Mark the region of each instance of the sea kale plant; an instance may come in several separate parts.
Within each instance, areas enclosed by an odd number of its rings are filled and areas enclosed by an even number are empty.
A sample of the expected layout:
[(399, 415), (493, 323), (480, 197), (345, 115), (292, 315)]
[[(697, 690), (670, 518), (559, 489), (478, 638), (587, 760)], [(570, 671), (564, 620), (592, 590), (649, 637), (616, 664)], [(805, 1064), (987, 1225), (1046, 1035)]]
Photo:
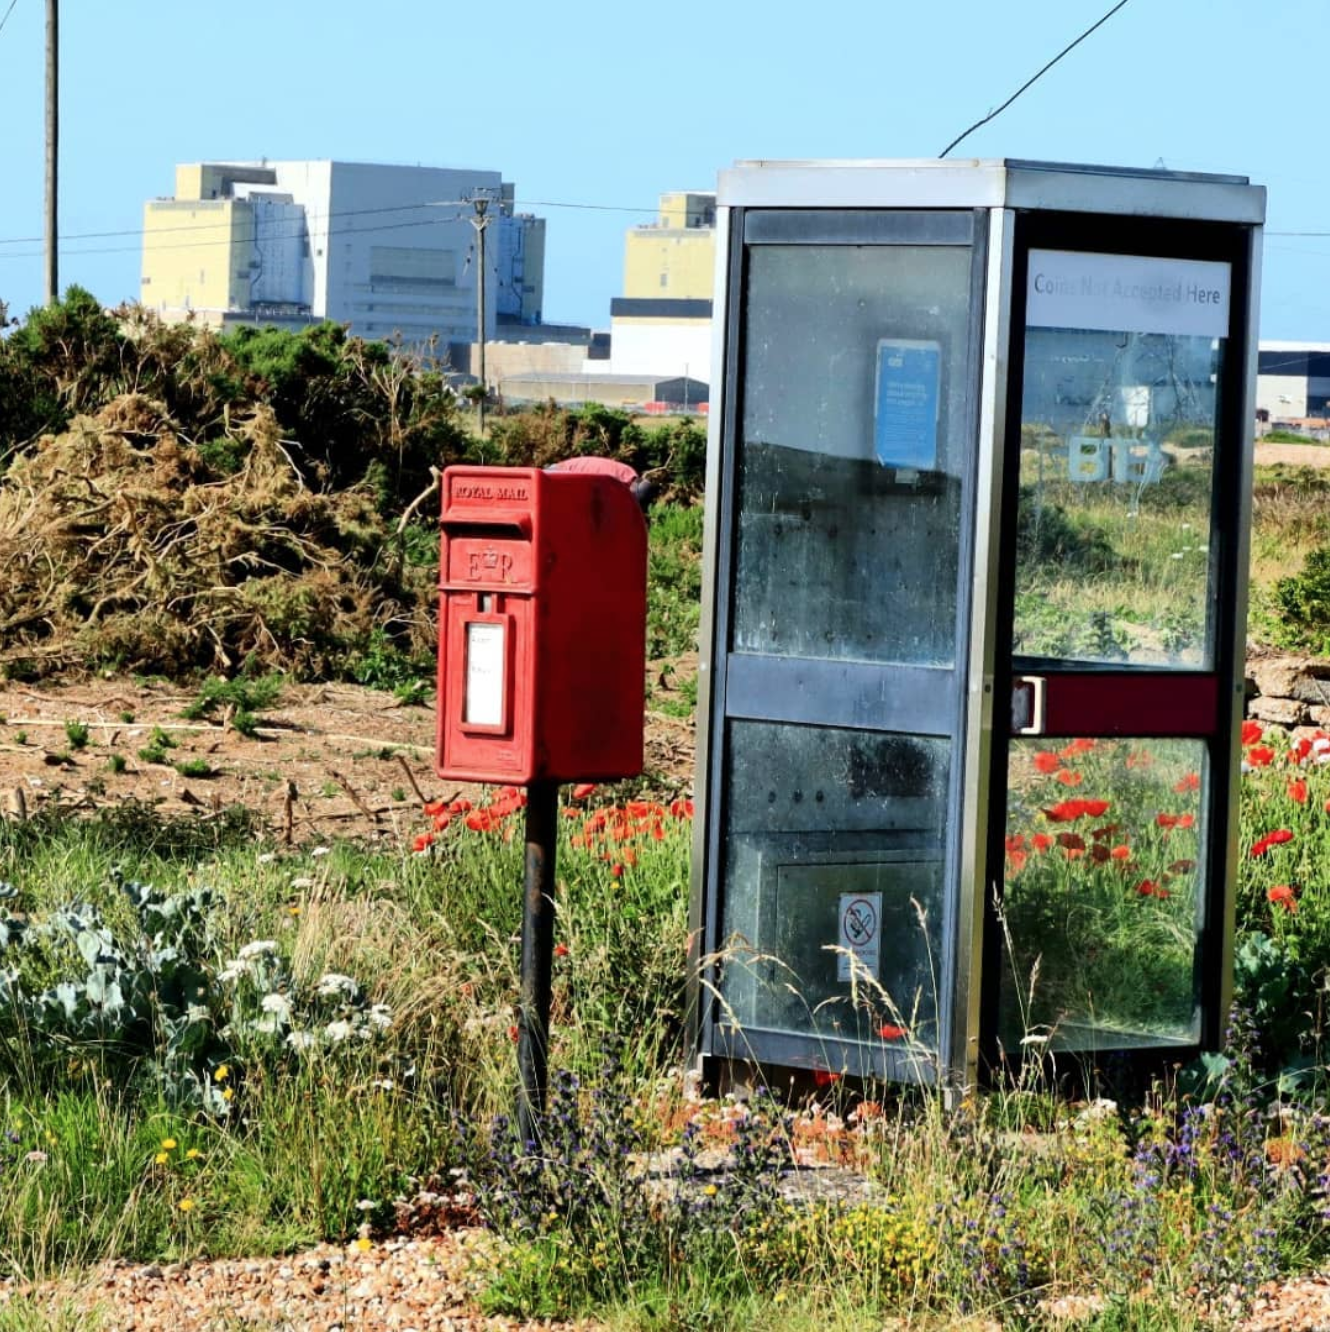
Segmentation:
[[(310, 985), (298, 981), (273, 941), (259, 940), (243, 946), (235, 958), (222, 965), (211, 925), (221, 905), (206, 886), (167, 895), (147, 884), (115, 878), (129, 910), (127, 923), (83, 902), (60, 908), (36, 923), (13, 911), (0, 918), (0, 1068), (41, 1083), (81, 1073), (113, 1087), (155, 1087), (169, 1104), (223, 1118), (230, 1114), (239, 1069), (256, 1060), (272, 1063), (365, 1043), (390, 1025), (391, 1015), (385, 1005), (372, 1005), (353, 977), (329, 973)], [(0, 885), (0, 901), (14, 906), (19, 896), (11, 884)]]

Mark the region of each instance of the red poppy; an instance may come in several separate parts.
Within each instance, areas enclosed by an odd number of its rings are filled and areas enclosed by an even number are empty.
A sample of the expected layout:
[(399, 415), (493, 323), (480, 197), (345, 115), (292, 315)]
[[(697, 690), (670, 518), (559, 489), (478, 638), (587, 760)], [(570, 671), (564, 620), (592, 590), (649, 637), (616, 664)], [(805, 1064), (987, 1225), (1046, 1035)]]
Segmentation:
[(441, 800), (424, 803), (423, 813), (428, 816), (436, 816), (446, 811), (448, 807), (446, 802)]
[(681, 799), (672, 800), (669, 810), (671, 816), (677, 819), (692, 819), (694, 815), (694, 803), (692, 799)]
[(1064, 761), (1081, 754), (1092, 751), (1097, 745), (1097, 740), (1086, 738), (1078, 738), (1071, 741), (1069, 745), (1061, 751), (1061, 756)]
[(889, 1023), (885, 1023), (879, 1027), (879, 1037), (884, 1040), (897, 1040), (907, 1038), (908, 1030), (901, 1026)]
[(593, 794), (596, 789), (596, 785), (591, 783), (582, 783), (574, 786), (571, 793), (571, 798), (575, 800), (581, 800)]
[(1259, 767), (1266, 766), (1272, 762), (1275, 756), (1274, 751), (1267, 746), (1252, 746), (1246, 752), (1246, 761), (1253, 767)]
[(1056, 773), (1056, 779), (1060, 784), (1070, 787), (1075, 787), (1081, 785), (1084, 779), (1083, 774), (1067, 769), (1062, 769)]
[(1291, 760), (1299, 763), (1305, 760), (1310, 754), (1312, 750), (1312, 740), (1305, 736), (1298, 739), (1291, 748), (1289, 756)]
[(1138, 750), (1140, 751), (1129, 752), (1125, 761), (1125, 766), (1129, 769), (1140, 767), (1149, 767), (1153, 762), (1153, 756), (1148, 750)]
[(813, 1074), (815, 1085), (822, 1087), (829, 1086), (841, 1080), (842, 1074), (822, 1069), (816, 1069)]
[(424, 852), (434, 841), (434, 835), (431, 831), (417, 835), (413, 841), (412, 846), (413, 852), (418, 853)]
[(1036, 770), (1045, 775), (1053, 773), (1061, 767), (1061, 759), (1058, 754), (1048, 751), (1040, 751), (1033, 756), (1033, 764)]
[(1157, 881), (1146, 879), (1137, 884), (1135, 892), (1143, 896), (1153, 896), (1161, 899), (1168, 898), (1170, 894), (1169, 890), (1165, 889)]
[(1024, 836), (1019, 834), (1014, 834), (1006, 836), (1005, 843), (1005, 849), (1009, 852), (1013, 852), (1023, 850), (1027, 841)]
[(519, 1041), (520, 1035), (520, 1028), (516, 1025), (511, 1025), (508, 1030), (509, 1039), (515, 1043)]
[(1079, 835), (1071, 833), (1062, 833), (1057, 836), (1057, 843), (1064, 848), (1071, 850), (1084, 851), (1086, 845), (1083, 839)]
[(1189, 829), (1195, 825), (1195, 816), (1191, 814), (1184, 814), (1178, 820), (1177, 827), (1181, 829)]
[(612, 866), (610, 872), (612, 876), (617, 879), (622, 877), (624, 873), (624, 865), (621, 863), (617, 863)]
[(1104, 841), (1109, 839), (1118, 830), (1120, 825), (1116, 824), (1105, 824), (1091, 831), (1091, 837), (1096, 841)]
[(1043, 811), (1046, 818), (1053, 822), (1069, 822), (1086, 816), (1097, 818), (1108, 810), (1110, 802), (1103, 800), (1079, 799), (1070, 799)]
[(443, 831), (448, 827), (452, 820), (452, 815), (446, 812), (444, 812), (436, 815), (433, 821), (434, 827), (436, 831)]
[(1054, 839), (1051, 835), (1043, 833), (1034, 833), (1030, 839), (1033, 849), (1039, 852), (1046, 852), (1053, 844)]
[(1112, 847), (1110, 854), (1111, 858), (1118, 860), (1125, 860), (1129, 858), (1131, 853), (1129, 845), (1123, 844)]
[(1011, 873), (1015, 874), (1020, 872), (1024, 868), (1028, 858), (1028, 853), (1023, 850), (1017, 850), (1007, 852), (1007, 861), (1011, 868)]
[(568, 956), (570, 950), (566, 944), (559, 943), (554, 946), (553, 954), (556, 958), (560, 958)]
[(1251, 858), (1258, 858), (1262, 856), (1273, 846), (1283, 844), (1293, 840), (1294, 834), (1288, 829), (1278, 829), (1267, 834), (1256, 842), (1252, 847), (1250, 852)]
[(463, 798), (458, 798), (450, 803), (449, 807), (449, 812), (454, 813), (460, 813), (469, 812), (472, 808), (472, 803), (469, 799)]
[(1179, 825), (1180, 821), (1183, 816), (1164, 812), (1160, 812), (1156, 817), (1155, 823), (1161, 828), (1166, 829), (1171, 829)]
[(1274, 905), (1279, 905), (1286, 911), (1290, 913), (1297, 913), (1297, 903), (1295, 899), (1295, 890), (1290, 885), (1277, 885), (1270, 888), (1267, 893), (1268, 900)]
[(1174, 791), (1179, 794), (1199, 790), (1200, 784), (1200, 778), (1198, 773), (1192, 772), (1183, 776), (1174, 786)]
[(1109, 849), (1100, 844), (1096, 844), (1090, 848), (1090, 857), (1095, 864), (1103, 864), (1108, 862), (1110, 858), (1110, 854)]
[(1263, 735), (1263, 729), (1257, 721), (1246, 720), (1242, 723), (1241, 734), (1241, 743), (1244, 748), (1259, 742)]
[(1308, 783), (1302, 779), (1296, 779), (1289, 782), (1287, 788), (1287, 793), (1294, 802), (1304, 805), (1308, 798)]

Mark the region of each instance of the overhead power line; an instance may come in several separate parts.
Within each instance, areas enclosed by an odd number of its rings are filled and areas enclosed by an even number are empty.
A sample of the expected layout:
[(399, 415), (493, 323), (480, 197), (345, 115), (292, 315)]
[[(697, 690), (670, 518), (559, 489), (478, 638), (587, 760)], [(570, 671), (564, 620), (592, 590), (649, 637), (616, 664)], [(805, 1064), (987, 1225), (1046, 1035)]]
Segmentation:
[[(232, 237), (192, 241), (179, 241), (160, 246), (149, 244), (146, 248), (154, 253), (165, 250), (187, 249), (278, 241), (303, 239), (310, 234), (304, 227), (296, 230), (261, 232), (252, 237), (243, 239)], [(461, 220), (457, 217), (434, 217), (410, 222), (386, 223), (360, 227), (330, 228), (325, 232), (315, 233), (318, 238), (325, 236), (335, 238), (349, 235), (375, 233), (435, 225), (441, 222)], [(79, 249), (61, 249), (66, 258), (86, 255), (124, 253), (139, 253), (145, 247), (135, 246), (90, 247)], [(5, 260), (37, 257), (42, 251), (19, 251), (0, 255), (0, 262)]]
[(994, 119), (1076, 47), (1126, 5), (1129, 0), (1119, 0), (1113, 7), (1050, 60), (997, 108), (973, 124), (954, 139), (939, 153), (939, 158), (945, 158), (949, 152), (973, 132)]
[(17, 0), (12, 0), (5, 12), (3, 18), (0, 18), (0, 31), (2, 31), (17, 3)]
[[(445, 201), (423, 200), (416, 203), (361, 209), (336, 210), (325, 213), (306, 213), (306, 221), (310, 225), (336, 218), (394, 213), (461, 202), (470, 206), (468, 201)], [(654, 215), (658, 213), (658, 207), (645, 208), (587, 203), (523, 200), (514, 200), (513, 207), (539, 207)], [(147, 234), (147, 228), (140, 227), (103, 231), (65, 234), (63, 240), (109, 239), (127, 237), (141, 237)], [(197, 232), (231, 227), (229, 222), (205, 222), (152, 228), (154, 236), (174, 231)], [(43, 236), (0, 237), (0, 245), (29, 244), (42, 242)], [(82, 251), (86, 253), (108, 252), (104, 251)]]

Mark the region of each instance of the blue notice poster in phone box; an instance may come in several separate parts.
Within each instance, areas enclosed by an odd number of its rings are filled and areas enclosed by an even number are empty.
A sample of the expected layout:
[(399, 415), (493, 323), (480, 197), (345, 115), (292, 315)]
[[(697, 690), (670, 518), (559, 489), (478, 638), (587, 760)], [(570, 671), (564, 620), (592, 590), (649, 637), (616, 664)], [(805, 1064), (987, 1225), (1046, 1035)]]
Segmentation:
[(875, 456), (883, 466), (934, 472), (938, 467), (938, 441), (941, 347), (936, 341), (881, 339), (877, 345), (875, 412)]

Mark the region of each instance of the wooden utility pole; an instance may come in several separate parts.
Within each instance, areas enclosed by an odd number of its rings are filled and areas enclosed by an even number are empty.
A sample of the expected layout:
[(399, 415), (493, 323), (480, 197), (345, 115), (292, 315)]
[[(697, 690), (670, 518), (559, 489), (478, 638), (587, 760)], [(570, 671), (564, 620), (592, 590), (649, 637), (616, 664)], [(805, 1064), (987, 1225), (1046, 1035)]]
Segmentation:
[(58, 197), (57, 170), (58, 152), (58, 0), (46, 0), (46, 149), (45, 172), (45, 272), (46, 302), (50, 306), (59, 299), (57, 219)]
[(476, 214), (471, 223), (477, 232), (477, 334), (479, 391), (478, 406), (478, 426), (480, 437), (484, 438), (485, 422), (485, 401), (487, 386), (485, 365), (486, 311), (486, 270), (485, 233), (490, 220), (487, 214), (489, 198), (477, 189), (471, 200)]

